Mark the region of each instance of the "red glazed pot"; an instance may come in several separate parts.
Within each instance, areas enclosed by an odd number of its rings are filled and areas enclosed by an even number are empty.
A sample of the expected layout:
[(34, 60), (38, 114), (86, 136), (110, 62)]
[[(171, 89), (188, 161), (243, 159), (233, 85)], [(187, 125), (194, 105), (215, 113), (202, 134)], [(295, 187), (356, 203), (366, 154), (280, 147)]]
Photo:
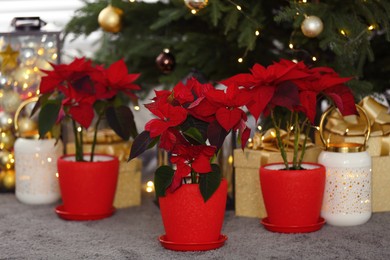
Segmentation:
[(99, 216), (105, 217), (112, 214), (113, 210), (113, 204), (117, 183), (119, 168), (119, 159), (110, 155), (94, 155), (94, 162), (76, 162), (74, 155), (67, 155), (59, 158), (57, 162), (59, 177), (59, 181), (63, 204), (63, 209), (68, 215), (85, 216), (87, 220), (89, 215), (98, 220)]
[(265, 206), (267, 213), (268, 223), (282, 227), (308, 227), (319, 222), (325, 184), (325, 166), (313, 163), (306, 163), (302, 164), (303, 170), (284, 170), (284, 164), (276, 163), (264, 165), (260, 169), (260, 182)]
[(160, 197), (159, 202), (162, 218), (166, 234), (165, 236), (166, 240), (179, 244), (200, 243), (214, 242), (220, 240), (221, 231), (223, 223), (226, 205), (227, 191), (227, 181), (223, 179), (219, 187), (208, 201), (205, 203), (200, 193), (198, 184), (185, 184), (173, 193), (169, 193), (164, 197)]

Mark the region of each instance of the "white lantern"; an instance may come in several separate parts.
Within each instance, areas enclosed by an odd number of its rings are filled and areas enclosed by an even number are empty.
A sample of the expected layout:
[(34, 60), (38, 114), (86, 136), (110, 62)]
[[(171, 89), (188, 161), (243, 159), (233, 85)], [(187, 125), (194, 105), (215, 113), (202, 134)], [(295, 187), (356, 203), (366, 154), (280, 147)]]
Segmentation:
[(321, 215), (326, 221), (329, 224), (337, 226), (350, 226), (364, 224), (370, 219), (372, 213), (371, 198), (371, 157), (365, 149), (366, 143), (370, 134), (370, 122), (365, 112), (361, 107), (357, 107), (367, 120), (367, 125), (364, 144), (352, 143), (331, 143), (323, 137), (323, 124), (326, 116), (332, 109), (330, 109), (323, 114), (320, 124), (320, 137), (326, 148), (319, 156), (318, 163), (323, 164), (326, 169), (326, 182)]
[[(18, 138), (15, 143), (14, 147), (15, 167), (15, 194), (18, 200), (26, 204), (50, 204), (60, 200), (60, 192), (58, 179), (57, 160), (63, 153), (63, 145), (60, 139), (57, 143), (55, 139), (37, 139), (38, 135), (30, 133), (28, 136), (25, 135)], [(18, 130), (18, 116), (22, 108), (28, 104), (37, 101), (37, 97), (22, 102), (15, 115), (15, 129)]]

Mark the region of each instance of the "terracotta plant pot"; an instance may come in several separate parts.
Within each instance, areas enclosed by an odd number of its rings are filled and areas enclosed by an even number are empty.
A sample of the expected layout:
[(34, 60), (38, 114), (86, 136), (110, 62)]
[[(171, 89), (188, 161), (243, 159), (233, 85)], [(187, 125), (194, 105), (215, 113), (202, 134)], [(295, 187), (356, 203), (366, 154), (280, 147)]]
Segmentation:
[(262, 222), (266, 228), (272, 231), (287, 233), (295, 233), (316, 231), (321, 228), (324, 223), (320, 216), (325, 184), (325, 167), (319, 164), (311, 163), (305, 163), (301, 166), (305, 169), (299, 170), (284, 170), (284, 164), (277, 163), (265, 165), (260, 168), (260, 182), (265, 206), (267, 213), (267, 217)]
[(174, 250), (185, 251), (205, 250), (214, 249), (222, 246), (226, 238), (221, 232), (225, 213), (227, 193), (227, 181), (223, 180), (217, 190), (207, 202), (204, 202), (200, 192), (198, 184), (187, 184), (183, 185), (173, 193), (168, 193), (166, 196), (159, 199), (160, 210), (166, 234), (160, 237), (160, 241), (164, 247)]
[[(73, 220), (89, 220), (100, 219), (112, 215), (114, 211), (113, 202), (115, 194), (117, 183), (119, 167), (119, 161), (116, 157), (108, 155), (94, 155), (94, 162), (76, 162), (73, 155), (67, 155), (59, 158), (57, 163), (58, 167), (60, 189), (62, 197), (63, 205), (57, 207), (56, 212), (63, 218)], [(89, 160), (89, 155), (84, 158)]]

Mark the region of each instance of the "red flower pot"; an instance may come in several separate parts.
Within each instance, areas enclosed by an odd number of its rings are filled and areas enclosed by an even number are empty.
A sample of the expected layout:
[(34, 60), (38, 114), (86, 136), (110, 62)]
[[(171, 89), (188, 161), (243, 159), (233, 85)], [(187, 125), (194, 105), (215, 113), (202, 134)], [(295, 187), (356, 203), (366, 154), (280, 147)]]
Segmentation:
[(315, 231), (322, 227), (323, 221), (320, 217), (322, 203), (325, 184), (325, 167), (319, 164), (309, 163), (305, 163), (301, 166), (306, 169), (298, 170), (284, 170), (284, 164), (267, 164), (260, 168), (260, 182), (265, 206), (268, 217), (262, 221), (266, 228), (274, 227), (273, 231), (291, 233)]
[(215, 249), (223, 245), (226, 237), (221, 235), (221, 231), (223, 223), (226, 205), (227, 191), (227, 181), (223, 180), (217, 190), (207, 202), (204, 201), (199, 190), (199, 184), (185, 184), (173, 193), (169, 193), (164, 197), (160, 197), (159, 202), (161, 214), (166, 234), (159, 239), (165, 247), (169, 249), (184, 251), (203, 250)]
[(116, 157), (108, 155), (95, 155), (94, 162), (76, 162), (73, 155), (67, 155), (59, 158), (57, 162), (59, 177), (59, 181), (63, 205), (57, 208), (57, 213), (62, 217), (66, 219), (81, 220), (88, 220), (99, 219), (110, 216), (114, 211), (113, 204), (117, 183), (119, 167), (119, 161)]

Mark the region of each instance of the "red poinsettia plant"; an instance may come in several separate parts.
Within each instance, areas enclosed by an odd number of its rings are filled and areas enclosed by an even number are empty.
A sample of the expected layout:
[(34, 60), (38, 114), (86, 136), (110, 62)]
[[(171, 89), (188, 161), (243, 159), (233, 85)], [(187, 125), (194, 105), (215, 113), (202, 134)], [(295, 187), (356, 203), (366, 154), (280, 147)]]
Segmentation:
[[(165, 90), (157, 91), (152, 103), (144, 105), (158, 118), (150, 120), (145, 126), (145, 130), (135, 138), (129, 159), (136, 157), (157, 143), (160, 148), (166, 150), (170, 155), (170, 161), (174, 167), (168, 166), (160, 166), (155, 173), (155, 188), (157, 197), (163, 196), (168, 192), (173, 192), (184, 183), (198, 183), (202, 195), (205, 201), (213, 194), (218, 187), (221, 179), (221, 175), (218, 165), (212, 163), (214, 157), (221, 147), (228, 133), (236, 130), (243, 149), (250, 135), (250, 129), (246, 126), (247, 116), (247, 111), (257, 120), (262, 116), (270, 116), (275, 127), (279, 147), (287, 169), (299, 169), (305, 150), (298, 159), (298, 143), (301, 133), (305, 133), (307, 139), (309, 128), (314, 122), (317, 105), (317, 99), (321, 94), (331, 99), (344, 115), (356, 113), (354, 98), (349, 88), (344, 84), (350, 78), (342, 78), (334, 71), (328, 67), (314, 68), (308, 68), (303, 62), (297, 63), (286, 60), (282, 60), (267, 67), (257, 64), (253, 66), (250, 73), (239, 74), (220, 82), (221, 88), (217, 88), (210, 84), (201, 84), (195, 79), (189, 79), (185, 84), (180, 82), (171, 91)], [(291, 114), (290, 119), (289, 129), (293, 129), (294, 143), (294, 161), (291, 167), (288, 162), (285, 148), (280, 136), (281, 122), (277, 115)]]
[(137, 132), (132, 111), (123, 100), (130, 100), (122, 97), (126, 96), (133, 100), (137, 98), (133, 92), (141, 88), (133, 82), (139, 77), (139, 74), (129, 74), (126, 65), (122, 59), (112, 64), (107, 69), (100, 65), (94, 65), (91, 60), (84, 58), (75, 58), (70, 64), (51, 64), (54, 70), (42, 70), (47, 75), (42, 77), (39, 89), (40, 95), (36, 108), (40, 108), (38, 123), (39, 133), (42, 138), (49, 132), (58, 139), (60, 135), (60, 123), (65, 119), (70, 118), (72, 122), (76, 151), (75, 153), (76, 161), (83, 161), (83, 130), (89, 128), (94, 121), (94, 137), (92, 145), (91, 160), (92, 162), (96, 141), (98, 127), (103, 117), (106, 117), (109, 126), (123, 139), (127, 140), (132, 136), (137, 136)]
[(131, 151), (129, 160), (136, 157), (158, 142), (159, 148), (166, 150), (170, 155), (170, 162), (174, 165), (175, 169), (170, 166), (160, 166), (155, 173), (154, 183), (157, 197), (164, 196), (167, 192), (173, 192), (181, 186), (183, 182), (199, 184), (200, 191), (205, 201), (215, 192), (221, 182), (221, 173), (218, 165), (211, 162), (220, 148), (229, 132), (237, 130), (244, 148), (250, 134), (250, 129), (246, 126), (247, 116), (242, 109), (249, 99), (250, 93), (241, 91), (237, 86), (231, 85), (224, 89), (217, 89), (209, 83), (201, 84), (194, 78), (190, 78), (185, 84), (180, 82), (171, 90), (155, 91), (153, 102), (145, 105), (148, 110), (154, 114), (157, 118), (150, 120), (145, 126), (145, 131), (135, 138)]
[[(338, 108), (342, 115), (349, 115), (357, 113), (353, 94), (349, 87), (344, 84), (352, 78), (342, 78), (332, 69), (328, 67), (309, 68), (302, 62), (297, 63), (287, 60), (282, 60), (267, 67), (257, 64), (253, 66), (250, 73), (240, 74), (227, 79), (223, 83), (228, 85), (238, 83), (243, 89), (243, 91), (251, 93), (251, 100), (245, 105), (257, 121), (262, 114), (264, 117), (270, 116), (277, 140), (277, 144), (282, 156), (284, 164), (286, 169), (300, 169), (305, 152), (306, 143), (308, 138), (310, 129), (315, 123), (315, 118), (317, 110), (317, 101), (320, 97), (325, 98)], [(280, 131), (283, 125), (287, 131), (287, 135), (292, 137), (293, 141), (293, 162), (289, 164), (286, 153), (286, 145), (282, 140)], [(299, 152), (299, 142), (304, 135), (302, 150)]]

